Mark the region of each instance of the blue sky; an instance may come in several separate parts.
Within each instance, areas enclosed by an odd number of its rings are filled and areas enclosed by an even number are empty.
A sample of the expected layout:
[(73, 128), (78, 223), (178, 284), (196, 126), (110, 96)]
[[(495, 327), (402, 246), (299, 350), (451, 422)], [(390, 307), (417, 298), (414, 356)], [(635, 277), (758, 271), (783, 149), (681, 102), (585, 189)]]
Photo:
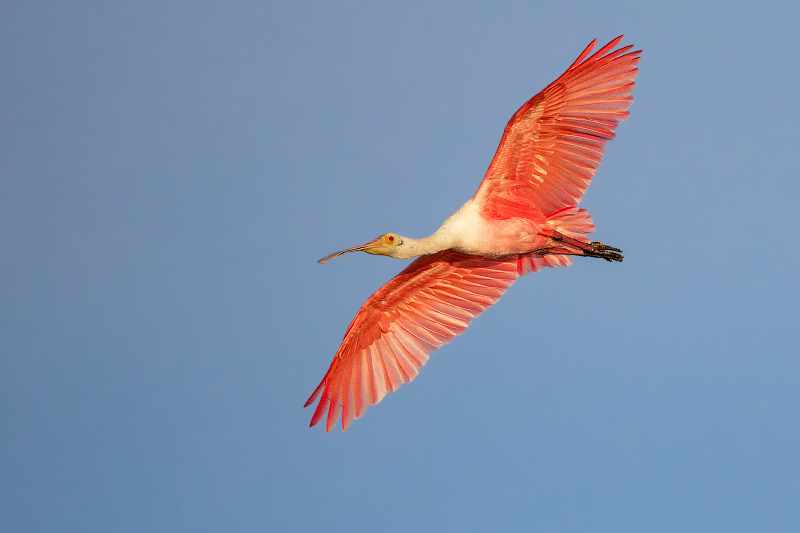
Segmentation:
[[(798, 531), (800, 527), (799, 259), (794, 230), (798, 205), (797, 9), (784, 2), (555, 3), (519, 2), (285, 2), (142, 2), (116, 6), (105, 3), (17, 3), (4, 7), (0, 30), (0, 411), (0, 531), (61, 532), (523, 530), (570, 532)], [(625, 250), (624, 264), (588, 260), (524, 277), (461, 336), (434, 354), (417, 379), (371, 408), (346, 433), (306, 427), (313, 411), (301, 406), (322, 377), (348, 324), (366, 297), (405, 266), (396, 260), (354, 253), (320, 267), (318, 258), (386, 232), (425, 237), (476, 191), (512, 112), (564, 71), (593, 37), (605, 42), (621, 33), (644, 52), (629, 121), (622, 123), (582, 204), (594, 216), (598, 239)]]

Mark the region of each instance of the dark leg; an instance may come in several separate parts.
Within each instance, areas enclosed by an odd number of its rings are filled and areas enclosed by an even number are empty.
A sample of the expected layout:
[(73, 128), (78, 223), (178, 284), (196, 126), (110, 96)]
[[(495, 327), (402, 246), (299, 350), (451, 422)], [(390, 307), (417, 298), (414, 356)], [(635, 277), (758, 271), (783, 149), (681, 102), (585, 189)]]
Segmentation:
[(555, 247), (551, 247), (538, 250), (534, 253), (541, 254), (547, 254), (556, 253), (566, 255), (575, 255), (601, 258), (609, 261), (616, 261), (621, 262), (623, 259), (619, 249), (608, 246), (599, 241), (588, 243), (568, 237), (556, 231), (548, 230), (544, 230), (539, 233), (553, 240), (578, 249), (577, 251), (569, 248)]

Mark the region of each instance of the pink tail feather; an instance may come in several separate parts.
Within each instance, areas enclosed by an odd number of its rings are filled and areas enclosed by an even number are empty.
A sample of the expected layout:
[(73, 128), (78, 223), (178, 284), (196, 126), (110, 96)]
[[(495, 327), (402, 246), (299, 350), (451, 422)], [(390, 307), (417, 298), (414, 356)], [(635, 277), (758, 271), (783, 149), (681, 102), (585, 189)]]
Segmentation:
[(566, 236), (585, 242), (590, 242), (589, 238), (584, 235), (594, 233), (595, 229), (592, 219), (587, 210), (572, 206), (561, 209), (552, 214), (548, 217), (547, 224), (548, 228), (557, 231)]
[[(557, 211), (549, 216), (546, 224), (548, 228), (568, 237), (585, 242), (591, 242), (586, 234), (594, 233), (595, 227), (591, 217), (585, 209), (580, 209), (574, 206), (570, 206)], [(531, 272), (537, 272), (546, 267), (568, 266), (573, 263), (570, 255), (552, 254), (540, 255), (531, 253), (518, 256), (517, 272), (521, 275), (525, 275)]]

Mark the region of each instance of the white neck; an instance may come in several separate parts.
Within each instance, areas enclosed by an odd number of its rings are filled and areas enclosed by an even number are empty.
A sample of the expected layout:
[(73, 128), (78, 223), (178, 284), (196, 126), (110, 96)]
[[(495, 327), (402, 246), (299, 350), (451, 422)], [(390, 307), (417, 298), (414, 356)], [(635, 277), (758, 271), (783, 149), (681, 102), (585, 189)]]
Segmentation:
[(406, 259), (434, 253), (454, 247), (456, 243), (454, 236), (450, 231), (443, 227), (431, 236), (420, 239), (413, 239), (404, 237), (404, 243), (396, 252), (395, 258)]
[(461, 208), (451, 215), (433, 235), (422, 239), (414, 239), (404, 238), (404, 245), (399, 248), (393, 257), (404, 259), (430, 254), (453, 248), (464, 251), (464, 235), (469, 236), (476, 228), (480, 229), (483, 222), (480, 218), (480, 214), (472, 200), (468, 200)]

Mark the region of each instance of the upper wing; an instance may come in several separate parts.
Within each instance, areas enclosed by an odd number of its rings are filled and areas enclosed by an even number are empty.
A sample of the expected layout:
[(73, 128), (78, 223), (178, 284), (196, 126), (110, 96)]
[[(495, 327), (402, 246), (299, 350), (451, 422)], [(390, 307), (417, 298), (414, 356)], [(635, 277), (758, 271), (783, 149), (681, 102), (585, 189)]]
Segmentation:
[(309, 405), (322, 393), (321, 399), (311, 420), (311, 426), (317, 424), (328, 411), (326, 430), (330, 431), (341, 413), (343, 430), (347, 429), (354, 417), (359, 418), (368, 406), (378, 403), (386, 394), (415, 378), (419, 369), (428, 360), (428, 354), (464, 331), (471, 320), (499, 299), (519, 275), (531, 271), (530, 265), (521, 265), (517, 256), (505, 259), (488, 259), (448, 250), (420, 257), (370, 297), (355, 316), (327, 373), (305, 405)]
[(596, 39), (589, 45), (564, 74), (521, 107), (509, 121), (495, 156), (475, 197), (481, 202), (485, 213), (489, 216), (502, 219), (526, 215), (533, 206), (546, 216), (564, 207), (578, 204), (600, 164), (606, 142), (613, 138), (618, 122), (629, 117), (628, 108), (633, 100), (631, 95), (641, 51), (626, 53), (633, 45), (610, 51), (623, 39), (621, 35), (587, 58), (596, 43)]

